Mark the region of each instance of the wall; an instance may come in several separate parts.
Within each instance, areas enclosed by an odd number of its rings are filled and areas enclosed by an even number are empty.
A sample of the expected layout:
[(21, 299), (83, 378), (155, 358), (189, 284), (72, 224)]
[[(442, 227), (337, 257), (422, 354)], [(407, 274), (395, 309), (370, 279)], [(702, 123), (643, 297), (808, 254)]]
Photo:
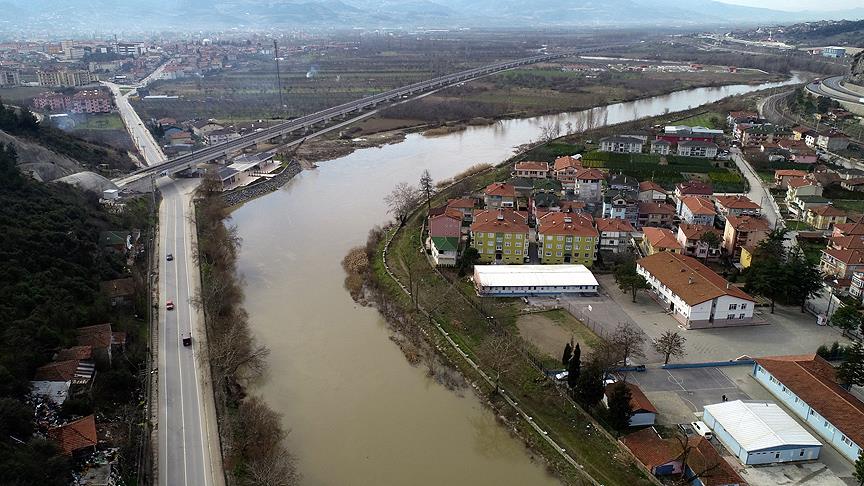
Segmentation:
[[(481, 295), (492, 296), (524, 296), (547, 295), (557, 295), (565, 293), (572, 294), (577, 294), (582, 293), (593, 294), (597, 294), (597, 286), (592, 285), (588, 286), (523, 286), (501, 287), (480, 287), (475, 283), (475, 287)], [(475, 282), (477, 281), (475, 274)]]

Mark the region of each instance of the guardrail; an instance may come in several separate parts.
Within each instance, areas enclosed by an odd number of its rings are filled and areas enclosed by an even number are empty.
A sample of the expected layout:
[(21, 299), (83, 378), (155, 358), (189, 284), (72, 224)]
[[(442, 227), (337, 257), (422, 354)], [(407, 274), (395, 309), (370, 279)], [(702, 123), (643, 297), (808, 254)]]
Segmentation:
[(755, 364), (755, 360), (751, 359), (742, 359), (740, 360), (735, 360), (721, 361), (697, 363), (688, 363), (666, 364), (660, 367), (663, 369), (676, 369), (699, 368), (708, 368), (721, 367), (736, 366), (751, 365)]

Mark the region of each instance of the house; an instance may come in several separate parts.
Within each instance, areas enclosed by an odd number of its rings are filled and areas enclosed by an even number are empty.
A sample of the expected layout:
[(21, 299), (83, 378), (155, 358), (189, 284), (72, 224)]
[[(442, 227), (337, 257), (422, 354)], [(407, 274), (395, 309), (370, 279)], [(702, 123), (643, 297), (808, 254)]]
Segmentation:
[(535, 190), (532, 194), (530, 200), (530, 205), (532, 213), (536, 215), (541, 212), (557, 212), (561, 210), (560, 205), (560, 197), (556, 191), (546, 190)]
[(698, 435), (682, 438), (663, 439), (652, 426), (622, 437), (621, 442), (645, 467), (650, 474), (660, 477), (667, 476), (684, 476), (692, 486), (743, 486), (747, 484), (734, 469), (714, 448), (709, 441)]
[(806, 213), (809, 209), (828, 205), (832, 204), (831, 201), (821, 196), (799, 195), (794, 198), (791, 202), (787, 202), (787, 206), (790, 214), (799, 219), (804, 220), (806, 217)]
[(767, 143), (774, 143), (784, 138), (788, 138), (792, 135), (790, 131), (774, 125), (766, 124), (747, 127), (742, 131), (741, 138), (742, 144), (746, 146), (758, 146)]
[(683, 248), (672, 231), (665, 228), (643, 227), (642, 251), (646, 255), (652, 255), (665, 252), (676, 253), (681, 253)]
[(777, 169), (774, 174), (774, 182), (777, 187), (784, 189), (788, 189), (788, 182), (792, 179), (801, 179), (807, 177), (808, 173), (804, 171), (791, 169)]
[(753, 370), (752, 376), (823, 439), (834, 447), (848, 460), (854, 462), (858, 457), (864, 447), (864, 430), (861, 426), (864, 421), (864, 403), (838, 384), (833, 366), (816, 354), (799, 356), (780, 356), (757, 358)]
[(608, 400), (611, 396), (612, 392), (616, 386), (625, 386), (629, 389), (631, 397), (630, 402), (632, 415), (629, 421), (629, 427), (653, 426), (655, 422), (658, 411), (638, 386), (629, 382), (623, 381), (612, 383), (606, 386), (603, 401), (604, 405), (608, 405)]
[(568, 264), (551, 266), (543, 265), (524, 265), (520, 266), (498, 265), (475, 265), (473, 282), (479, 296), (523, 296), (577, 294), (597, 295), (599, 284), (591, 271), (583, 265)]
[(600, 141), (600, 146), (599, 151), (604, 152), (629, 153), (641, 153), (645, 142), (639, 138), (623, 136), (604, 137)]
[(864, 272), (858, 271), (853, 272), (849, 289), (849, 293), (856, 299), (860, 302), (864, 296)]
[(755, 251), (755, 247), (751, 246), (741, 246), (740, 258), (739, 262), (736, 266), (740, 266), (740, 269), (744, 269), (748, 268), (752, 265), (752, 261), (753, 255)]
[(674, 199), (676, 203), (676, 212), (680, 212), (681, 201), (684, 196), (693, 196), (705, 198), (710, 198), (713, 194), (713, 186), (709, 183), (692, 180), (677, 184), (674, 191)]
[(113, 338), (112, 328), (110, 323), (81, 327), (76, 330), (77, 338), (77, 342), (79, 346), (90, 346), (95, 358), (105, 360), (110, 363), (112, 358), (112, 352)]
[(135, 285), (133, 277), (124, 278), (100, 282), (100, 290), (103, 295), (108, 298), (111, 306), (130, 304), (135, 293)]
[(818, 156), (812, 148), (807, 146), (803, 140), (784, 140), (786, 139), (777, 141), (778, 148), (785, 151), (791, 155), (790, 160), (800, 164), (814, 164), (818, 162)]
[(827, 276), (832, 276), (839, 279), (851, 278), (852, 274), (857, 271), (864, 271), (864, 249), (837, 249), (829, 247), (821, 251), (823, 252), (820, 261), (820, 271)]
[(548, 177), (550, 168), (548, 162), (524, 161), (515, 163), (513, 176), (517, 177), (532, 178), (544, 178)]
[(433, 260), (437, 266), (455, 266), (457, 261), (459, 244), (459, 237), (430, 236), (430, 245), (431, 255)]
[(662, 306), (668, 309), (677, 320), (688, 329), (740, 326), (754, 324), (753, 319), (754, 299), (694, 258), (671, 252), (662, 252), (647, 256), (637, 261), (637, 272), (645, 278)]
[(718, 148), (717, 144), (712, 142), (698, 141), (687, 141), (683, 142), (680, 142), (677, 147), (677, 155), (682, 156), (709, 158), (714, 158), (717, 156)]
[(786, 199), (787, 203), (793, 200), (798, 196), (808, 196), (812, 195), (821, 196), (823, 191), (823, 187), (815, 181), (809, 178), (791, 178), (786, 181), (786, 190), (787, 188)]
[(652, 154), (667, 155), (670, 153), (671, 145), (672, 145), (668, 140), (656, 139), (651, 141), (651, 146), (650, 150)]
[(93, 89), (91, 90), (84, 90), (76, 92), (71, 98), (69, 106), (69, 110), (73, 113), (85, 113), (89, 114), (100, 113), (110, 113), (113, 108), (111, 95), (107, 92), (100, 89)]
[(458, 210), (462, 215), (462, 220), (470, 222), (473, 221), (473, 213), (478, 201), (473, 198), (455, 198), (447, 200), (446, 208)]
[(216, 176), (220, 182), (220, 186), (222, 191), (233, 189), (236, 184), (241, 180), (241, 173), (234, 168), (228, 167), (219, 167), (216, 171)]
[(461, 227), (463, 219), (463, 213), (455, 208), (446, 207), (442, 213), (429, 216), (428, 225), (428, 233), (430, 237), (454, 237), (458, 239), (461, 235)]
[(233, 128), (225, 128), (208, 131), (204, 137), (208, 145), (216, 145), (240, 138), (240, 134), (236, 132)]
[(487, 186), (484, 190), (484, 203), (487, 209), (496, 208), (515, 208), (516, 204), (516, 191), (513, 185), (500, 182), (496, 182)]
[(805, 221), (816, 229), (823, 230), (830, 230), (837, 224), (842, 224), (847, 222), (847, 213), (831, 205), (812, 207), (806, 210), (805, 217)]
[(660, 185), (652, 181), (644, 181), (639, 183), (639, 191), (638, 200), (644, 202), (653, 202), (660, 203), (665, 202), (668, 196), (668, 192)]
[(494, 262), (499, 263), (522, 264), (528, 256), (529, 240), (529, 231), (527, 214), (509, 209), (478, 210), (474, 215), (474, 221), (470, 226), (472, 246), (477, 249), (479, 256), (479, 261), (483, 263)]
[(123, 254), (127, 253), (140, 238), (140, 230), (135, 229), (131, 230), (113, 230), (100, 232), (99, 240), (102, 247), (110, 251)]
[(735, 400), (704, 406), (702, 421), (713, 432), (715, 437), (744, 465), (756, 465), (815, 460), (820, 456), (822, 444), (775, 403), (766, 401), (749, 401)]
[(832, 237), (864, 236), (864, 223), (858, 222), (851, 222), (849, 223), (839, 224), (835, 225)]
[(631, 241), (633, 237), (639, 234), (630, 222), (626, 220), (614, 218), (601, 218), (596, 221), (596, 228), (599, 233), (600, 240), (598, 250), (614, 253), (623, 253), (628, 251), (631, 247)]
[(832, 131), (818, 134), (815, 146), (824, 150), (833, 151), (845, 150), (849, 144), (849, 138), (841, 132), (836, 131)]
[(686, 196), (681, 199), (681, 203), (678, 214), (683, 222), (700, 225), (713, 226), (716, 213), (713, 203), (706, 198), (694, 196)]
[(578, 156), (566, 156), (556, 158), (553, 165), (553, 170), (554, 178), (560, 182), (566, 188), (572, 188), (575, 183), (575, 177), (577, 172), (582, 169), (581, 156), (577, 155)]
[(635, 198), (638, 198), (639, 186), (639, 181), (633, 177), (622, 174), (615, 174), (610, 177), (607, 190), (610, 192), (623, 192)]
[[(682, 254), (703, 259), (715, 259), (720, 256), (722, 244), (722, 237), (719, 231), (712, 226), (683, 223), (679, 225), (676, 238), (683, 249)], [(719, 243), (715, 246), (710, 245), (702, 239), (706, 233), (712, 233), (716, 235)]]
[(646, 226), (655, 227), (672, 228), (676, 214), (675, 208), (672, 204), (666, 203), (645, 202), (639, 201), (638, 206), (637, 227), (641, 228)]
[(95, 366), (92, 361), (86, 360), (71, 359), (62, 361), (55, 361), (36, 369), (34, 376), (34, 381), (41, 382), (68, 382), (72, 385), (86, 385), (90, 383), (95, 373)]
[(639, 208), (639, 201), (625, 192), (608, 193), (603, 199), (602, 214), (602, 218), (623, 219), (628, 221), (633, 225), (638, 224)]
[(57, 444), (63, 455), (71, 456), (76, 454), (94, 450), (98, 442), (95, 419), (94, 415), (90, 415), (58, 427), (50, 428), (47, 433), (48, 438)]
[(840, 181), (840, 186), (844, 189), (848, 191), (859, 192), (864, 192), (864, 178), (860, 178), (846, 179)]
[(605, 179), (605, 173), (597, 169), (589, 168), (584, 168), (576, 171), (574, 175), (574, 191), (577, 199), (589, 203), (596, 203), (602, 201), (602, 183)]
[(705, 127), (680, 125), (681, 126), (671, 125), (665, 126), (663, 132), (658, 134), (656, 138), (660, 140), (664, 140), (674, 144), (679, 144), (692, 141), (705, 142), (712, 142), (723, 136), (723, 130), (709, 129)]
[(56, 405), (59, 406), (65, 402), (69, 395), (71, 385), (71, 381), (30, 381), (30, 391), (32, 395), (42, 397), (49, 400)]
[(193, 141), (191, 136), (188, 132), (184, 131), (172, 131), (166, 135), (171, 146), (177, 146), (192, 145)]
[(822, 49), (820, 54), (824, 57), (837, 58), (841, 58), (845, 57), (846, 53), (846, 48), (842, 47), (830, 46)]
[(599, 232), (592, 226), (590, 217), (577, 214), (563, 213), (549, 213), (537, 221), (538, 256), (542, 264), (580, 264), (590, 267), (596, 258), (596, 252), (599, 242)]
[(803, 126), (797, 126), (792, 128), (791, 133), (792, 131), (792, 140), (799, 141), (803, 141), (808, 133), (813, 133), (813, 130)]
[(220, 130), (225, 128), (223, 125), (219, 124), (214, 121), (210, 120), (200, 120), (192, 123), (191, 126), (193, 133), (199, 137), (206, 138), (206, 135), (211, 132), (216, 130)]
[(770, 224), (765, 218), (750, 216), (729, 216), (726, 220), (723, 235), (723, 249), (734, 259), (739, 257), (741, 252), (741, 248), (745, 246), (755, 247), (763, 240), (767, 237), (771, 230)]
[(717, 196), (715, 200), (718, 215), (721, 220), (725, 220), (727, 216), (742, 216), (746, 215), (757, 216), (761, 213), (761, 206), (751, 200), (747, 196), (741, 195), (733, 196)]

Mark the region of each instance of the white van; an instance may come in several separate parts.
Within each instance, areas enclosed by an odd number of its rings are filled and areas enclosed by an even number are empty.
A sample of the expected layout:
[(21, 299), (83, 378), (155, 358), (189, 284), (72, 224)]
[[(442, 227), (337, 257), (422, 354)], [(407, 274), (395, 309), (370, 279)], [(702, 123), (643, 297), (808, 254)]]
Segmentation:
[(713, 437), (713, 433), (707, 426), (703, 421), (697, 421), (690, 424), (694, 431), (695, 432), (703, 437), (707, 440), (711, 440)]

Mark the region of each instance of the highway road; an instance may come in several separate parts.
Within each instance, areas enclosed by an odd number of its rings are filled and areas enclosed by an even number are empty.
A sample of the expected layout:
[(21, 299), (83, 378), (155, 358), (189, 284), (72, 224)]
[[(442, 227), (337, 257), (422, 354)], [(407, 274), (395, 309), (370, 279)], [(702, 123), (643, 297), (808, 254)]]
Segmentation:
[[(197, 185), (197, 180), (173, 181), (164, 177), (159, 186), (163, 197), (160, 209), (160, 263), (158, 351), (159, 384), (158, 391), (158, 483), (165, 486), (183, 485), (218, 486), (224, 484), (219, 457), (219, 443), (212, 392), (209, 388), (209, 376), (203, 359), (205, 338), (204, 322), (191, 300), (197, 293), (200, 280), (198, 268), (193, 257), (193, 238), (194, 224), (190, 218), (192, 205), (191, 194)], [(182, 336), (192, 336), (192, 345), (188, 347), (182, 344)], [(167, 310), (167, 301), (173, 301), (174, 310)], [(167, 261), (167, 254), (173, 255), (173, 261)]]
[(827, 77), (819, 83), (809, 83), (806, 88), (811, 92), (818, 95), (829, 97), (838, 101), (855, 103), (860, 104), (864, 104), (861, 100), (864, 99), (864, 94), (856, 93), (844, 87), (841, 83), (843, 76)]

